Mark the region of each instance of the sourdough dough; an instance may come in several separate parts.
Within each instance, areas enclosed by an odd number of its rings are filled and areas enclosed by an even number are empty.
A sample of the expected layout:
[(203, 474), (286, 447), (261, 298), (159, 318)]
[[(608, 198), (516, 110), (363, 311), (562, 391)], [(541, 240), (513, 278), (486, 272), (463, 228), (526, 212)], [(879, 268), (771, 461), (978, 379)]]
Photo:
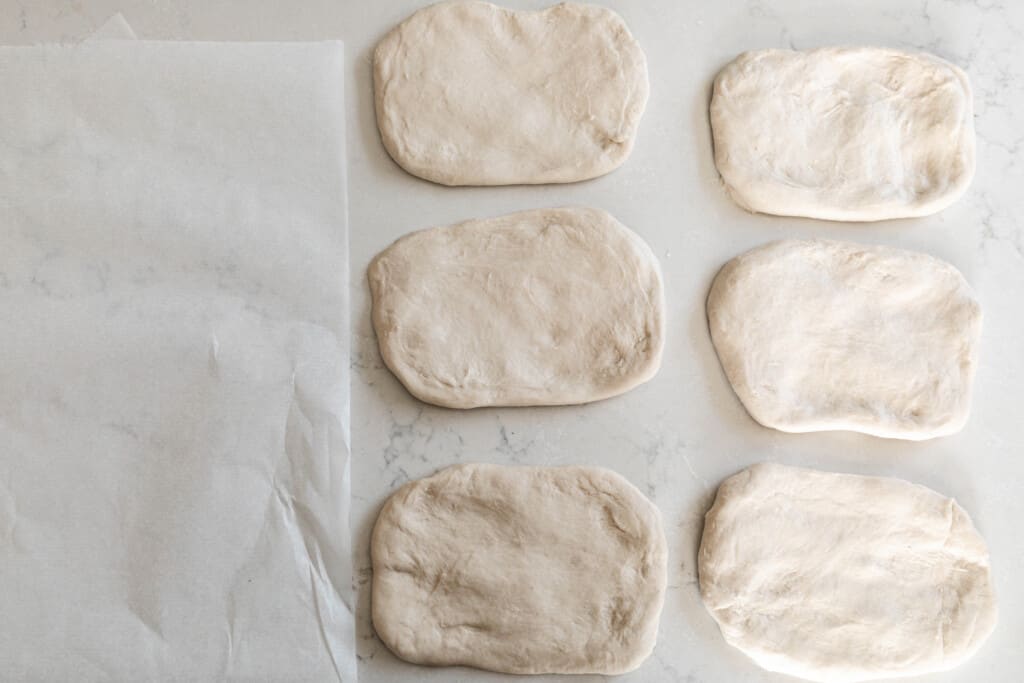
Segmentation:
[(648, 95), (646, 58), (620, 17), (608, 8), (567, 2), (541, 11), (514, 11), (483, 2), (443, 2), (416, 12), (382, 39), (374, 53), (374, 84), (378, 125), (386, 149), (398, 164), (412, 174), (444, 185), (494, 185), (574, 182), (606, 174), (620, 165), (629, 155)]
[(506, 673), (621, 673), (638, 667), (654, 648), (667, 579), (666, 543), (657, 508), (621, 476), (607, 470), (590, 467), (507, 467), (492, 465), (460, 465), (404, 486), (387, 501), (379, 516), (372, 535), (372, 619), (378, 635), (393, 653), (410, 662), (433, 665), (464, 665)]
[(706, 304), (712, 340), (728, 379), (751, 416), (761, 424), (784, 431), (852, 430), (889, 438), (924, 439), (958, 432), (967, 420), (982, 313), (966, 281), (954, 267), (928, 255), (885, 247), (838, 242), (785, 240), (762, 246), (731, 260), (716, 276)]
[(965, 73), (955, 66), (932, 55), (881, 48), (821, 48), (807, 51), (767, 50), (744, 53), (722, 70), (715, 81), (710, 111), (717, 166), (734, 201), (750, 211), (848, 221), (869, 221), (932, 214), (948, 206), (964, 192), (974, 174), (975, 152), (971, 91)]
[(427, 402), (448, 407), (578, 404), (606, 398), (626, 391), (654, 376), (660, 364), (663, 343), (664, 311), (660, 270), (648, 245), (603, 210), (574, 208), (529, 211), (422, 231), (404, 237), (376, 257), (368, 271), (373, 303), (373, 322), (384, 362), (413, 395)]
[(721, 628), (725, 640), (769, 670), (817, 681), (840, 683), (919, 674), (950, 669), (970, 657), (994, 629), (996, 614), (987, 547), (964, 510), (954, 501), (921, 486), (896, 479), (832, 473), (761, 463), (727, 479), (720, 487), (714, 505), (707, 514), (698, 559), (700, 587), (704, 603)]

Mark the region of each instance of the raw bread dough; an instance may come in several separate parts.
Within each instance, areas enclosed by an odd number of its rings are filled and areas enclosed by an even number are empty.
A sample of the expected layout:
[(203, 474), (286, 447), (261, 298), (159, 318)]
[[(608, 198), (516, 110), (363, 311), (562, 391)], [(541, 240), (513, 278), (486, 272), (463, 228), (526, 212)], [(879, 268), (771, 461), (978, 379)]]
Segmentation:
[(809, 51), (767, 50), (744, 53), (722, 70), (715, 82), (710, 112), (714, 138), (716, 164), (734, 200), (750, 211), (848, 221), (869, 221), (932, 214), (948, 206), (964, 192), (974, 174), (975, 150), (971, 91), (964, 71), (932, 55), (881, 48), (817, 48)]
[(967, 420), (982, 312), (965, 280), (953, 266), (925, 254), (884, 247), (841, 242), (784, 240), (756, 248), (728, 262), (717, 275), (706, 303), (711, 337), (728, 379), (751, 416), (763, 425), (790, 432), (853, 430), (888, 438), (923, 439), (959, 432)]
[(949, 669), (970, 658), (994, 629), (997, 614), (986, 545), (964, 510), (954, 501), (923, 487), (896, 479), (831, 473), (762, 463), (729, 478), (720, 487), (714, 505), (707, 514), (697, 562), (702, 599), (728, 641), (766, 669), (816, 681), (839, 683), (921, 674)]
[(667, 578), (666, 543), (657, 508), (626, 480), (611, 471), (590, 467), (507, 467), (492, 465), (460, 465), (404, 486), (387, 501), (378, 518), (372, 535), (372, 619), (378, 635), (393, 653), (410, 662), (433, 665), (464, 665), (507, 673), (586, 673), (617, 674), (637, 668), (654, 649)]
[(442, 2), (417, 12), (393, 30), (378, 44), (374, 56), (374, 77), (377, 118), (385, 148), (398, 164), (414, 175), (445, 185), (495, 185), (575, 182), (606, 174), (619, 166), (632, 150), (638, 124), (648, 97), (646, 58), (620, 17), (609, 9), (567, 2), (541, 11), (514, 11), (483, 2)]
[(421, 231), (404, 237), (376, 257), (368, 271), (373, 303), (373, 321), (384, 362), (413, 395), (426, 402), (448, 407), (578, 404), (606, 398), (626, 391), (651, 378), (658, 370), (663, 346), (664, 310), (660, 269), (648, 245), (604, 211), (594, 209), (570, 208), (528, 211)]

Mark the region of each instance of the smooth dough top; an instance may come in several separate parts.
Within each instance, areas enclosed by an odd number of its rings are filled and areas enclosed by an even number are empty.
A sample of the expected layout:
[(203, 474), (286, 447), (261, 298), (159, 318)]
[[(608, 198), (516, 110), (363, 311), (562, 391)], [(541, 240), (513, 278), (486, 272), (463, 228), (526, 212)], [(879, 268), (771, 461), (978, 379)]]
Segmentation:
[(664, 307), (660, 269), (652, 252), (642, 239), (602, 210), (582, 208), (534, 210), (421, 231), (405, 236), (375, 258), (368, 270), (373, 303), (373, 322), (384, 362), (413, 395), (426, 402), (453, 408), (577, 404), (607, 398), (624, 392), (653, 377), (659, 368), (664, 341)]
[(716, 165), (734, 201), (751, 211), (845, 221), (870, 221), (932, 214), (948, 206), (964, 192), (974, 175), (975, 151), (971, 90), (963, 70), (932, 55), (881, 48), (820, 48), (806, 51), (766, 50), (743, 53), (717, 75), (710, 110)]
[(707, 515), (698, 560), (701, 595), (726, 640), (767, 669), (815, 681), (843, 683), (948, 670), (973, 655), (993, 630), (998, 619), (987, 547), (965, 511), (954, 501), (924, 487), (897, 479), (832, 473), (765, 463), (748, 468), (724, 481)]
[(787, 240), (763, 245), (729, 261), (717, 274), (706, 302), (711, 338), (728, 379), (751, 416), (763, 425), (790, 432), (853, 430), (888, 438), (923, 439), (959, 432), (967, 420), (981, 326), (981, 309), (965, 279), (953, 266), (929, 255), (887, 247), (818, 240)]
[(374, 527), (371, 545), (373, 571), (372, 616), (377, 634), (394, 653), (411, 662), (434, 665), (464, 665), (510, 673), (589, 673), (616, 674), (635, 669), (654, 649), (667, 580), (666, 542), (657, 508), (626, 480), (609, 470), (591, 467), (507, 467), (492, 465), (460, 465), (404, 486), (387, 501)]
[(621, 18), (608, 8), (567, 2), (541, 11), (513, 11), (483, 1), (443, 2), (420, 10), (391, 31), (377, 46), (374, 56), (374, 84), (378, 125), (386, 149), (398, 164), (413, 175), (445, 185), (494, 185), (574, 182), (600, 176), (618, 167), (629, 156), (648, 96), (646, 58)]

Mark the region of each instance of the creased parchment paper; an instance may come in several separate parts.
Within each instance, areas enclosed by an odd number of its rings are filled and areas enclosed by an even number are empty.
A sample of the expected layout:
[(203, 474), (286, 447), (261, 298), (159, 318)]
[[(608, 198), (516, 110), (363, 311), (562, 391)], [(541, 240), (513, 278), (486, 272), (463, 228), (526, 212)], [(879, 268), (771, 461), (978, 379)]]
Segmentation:
[(240, 44), (92, 41), (76, 46), (0, 48), (0, 671), (4, 680), (140, 681), (144, 680), (347, 681), (355, 678), (348, 526), (348, 325), (342, 45), (338, 43)]
[(112, 15), (98, 28), (84, 39), (87, 41), (137, 40), (136, 34), (122, 14), (118, 12)]

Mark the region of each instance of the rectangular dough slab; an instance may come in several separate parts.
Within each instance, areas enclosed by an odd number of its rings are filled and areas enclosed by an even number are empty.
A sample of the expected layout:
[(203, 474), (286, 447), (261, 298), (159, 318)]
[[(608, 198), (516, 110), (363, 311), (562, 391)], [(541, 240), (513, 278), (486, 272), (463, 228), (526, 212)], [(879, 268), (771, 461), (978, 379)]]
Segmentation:
[(401, 488), (384, 504), (372, 536), (373, 585), (372, 606), (374, 628), (389, 649), (405, 660), (428, 665), (465, 665), (508, 673), (621, 673), (637, 668), (654, 648), (667, 579), (666, 542), (657, 508), (624, 478), (608, 470), (591, 467), (510, 467), (478, 464), (455, 466)]
[(403, 237), (376, 257), (367, 271), (373, 300), (373, 322), (384, 362), (412, 394), (424, 401), (454, 409), (487, 406), (555, 405), (586, 403), (620, 394), (651, 378), (659, 369), (664, 341), (664, 307), (660, 269), (654, 254), (643, 240), (604, 211), (585, 208), (560, 208), (528, 211), (423, 230)]
[(722, 70), (716, 79), (710, 109), (717, 167), (734, 201), (750, 211), (844, 221), (870, 221), (932, 214), (948, 206), (963, 193), (974, 175), (975, 147), (971, 93), (966, 74), (956, 66), (931, 55), (883, 48), (857, 47), (808, 50), (766, 50), (744, 53)]
[(822, 683), (842, 683), (917, 675), (950, 669), (973, 655), (994, 629), (997, 616), (988, 549), (966, 513), (956, 502), (922, 486), (897, 479), (832, 473), (762, 462), (730, 477), (720, 486), (713, 507), (708, 511), (698, 558), (699, 582), (704, 603), (719, 625), (725, 639), (766, 669)]
[(758, 247), (729, 261), (716, 276), (707, 301), (709, 328), (714, 346), (731, 385), (752, 417), (765, 426), (791, 432), (853, 430), (884, 437), (920, 440), (959, 432), (968, 418), (982, 317), (980, 306), (964, 278), (953, 266), (929, 255), (887, 247), (823, 240), (785, 240)]
[(473, 0), (439, 3), (420, 10), (398, 25), (378, 45), (374, 53), (374, 84), (377, 119), (384, 146), (395, 161), (411, 174), (445, 185), (497, 185), (577, 182), (605, 174), (622, 164), (632, 150), (648, 94), (647, 59), (619, 14), (598, 5), (568, 2), (537, 11), (515, 10)]

